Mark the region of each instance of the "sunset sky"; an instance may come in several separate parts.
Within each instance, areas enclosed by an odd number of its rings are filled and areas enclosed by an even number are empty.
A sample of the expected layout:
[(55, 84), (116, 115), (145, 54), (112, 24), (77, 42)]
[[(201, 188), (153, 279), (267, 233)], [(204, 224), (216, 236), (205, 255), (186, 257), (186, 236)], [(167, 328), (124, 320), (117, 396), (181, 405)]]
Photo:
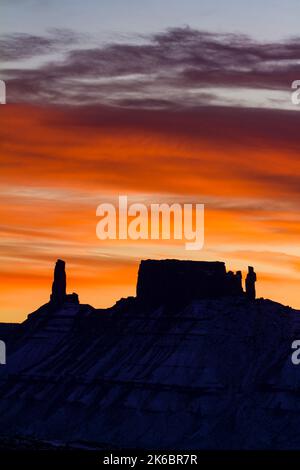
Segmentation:
[[(171, 258), (226, 261), (227, 269), (247, 271), (248, 265), (254, 265), (258, 276), (257, 294), (300, 309), (300, 225), (299, 202), (300, 174), (300, 107), (291, 103), (291, 82), (300, 78), (299, 1), (279, 1), (251, 2), (232, 0), (227, 2), (186, 0), (147, 1), (142, 0), (60, 1), (0, 0), (0, 78), (7, 84), (7, 105), (0, 105), (0, 321), (21, 321), (49, 298), (55, 260), (60, 257), (67, 262), (68, 292), (77, 291), (82, 303), (89, 303), (96, 307), (109, 306), (120, 297), (134, 294), (139, 260), (146, 258)], [(188, 200), (205, 204), (205, 247), (199, 252), (188, 252), (181, 241), (99, 241), (96, 236), (96, 209), (99, 203), (115, 200), (119, 194), (128, 194), (133, 201), (159, 202)]]

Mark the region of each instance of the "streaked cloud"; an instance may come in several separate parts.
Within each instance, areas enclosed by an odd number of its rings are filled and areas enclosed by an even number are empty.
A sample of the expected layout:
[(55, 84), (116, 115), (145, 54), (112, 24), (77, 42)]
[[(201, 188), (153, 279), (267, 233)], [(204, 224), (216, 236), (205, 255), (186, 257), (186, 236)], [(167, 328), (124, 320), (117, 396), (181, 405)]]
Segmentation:
[[(101, 43), (68, 31), (51, 33), (45, 36), (11, 35), (0, 38), (7, 64), (3, 70), (7, 83), (9, 104), (0, 108), (0, 172), (1, 296), (2, 318), (21, 318), (32, 308), (33, 291), (36, 305), (48, 299), (52, 265), (59, 256), (67, 259), (70, 275), (70, 289), (78, 290), (82, 299), (98, 306), (109, 305), (121, 295), (133, 294), (138, 262), (141, 257), (188, 257), (179, 243), (164, 244), (160, 242), (140, 244), (129, 242), (101, 244), (95, 234), (97, 205), (121, 193), (148, 200), (191, 198), (206, 205), (206, 248), (194, 256), (198, 259), (224, 259), (231, 269), (245, 269), (252, 260), (260, 273), (259, 294), (299, 307), (298, 286), (300, 279), (299, 243), (300, 227), (298, 214), (300, 173), (299, 112), (295, 106), (288, 109), (290, 81), (300, 77), (300, 44), (298, 38), (279, 43), (262, 43), (241, 35), (214, 34), (183, 27), (126, 41)], [(19, 284), (20, 299), (14, 295), (15, 283)], [(287, 289), (280, 289), (280, 278)]]
[[(233, 105), (239, 102), (244, 106), (251, 106), (251, 90), (262, 90), (258, 105), (278, 108), (290, 106), (289, 95), (291, 82), (300, 76), (300, 38), (293, 38), (280, 43), (272, 42), (260, 42), (240, 34), (216, 34), (197, 30), (186, 27), (173, 29), (143, 37), (137, 36), (135, 41), (103, 42), (94, 37), (89, 44), (83, 36), (71, 31), (57, 31), (46, 36), (16, 35), (6, 35), (0, 39), (4, 59), (17, 61), (25, 58), (44, 55), (43, 61), (32, 68), (20, 67), (16, 62), (14, 67), (5, 67), (2, 73), (8, 84), (8, 101), (13, 102), (26, 102), (82, 104), (102, 104), (126, 107), (162, 108), (175, 107), (193, 108), (205, 104)], [(45, 60), (50, 53), (66, 51), (58, 57)]]

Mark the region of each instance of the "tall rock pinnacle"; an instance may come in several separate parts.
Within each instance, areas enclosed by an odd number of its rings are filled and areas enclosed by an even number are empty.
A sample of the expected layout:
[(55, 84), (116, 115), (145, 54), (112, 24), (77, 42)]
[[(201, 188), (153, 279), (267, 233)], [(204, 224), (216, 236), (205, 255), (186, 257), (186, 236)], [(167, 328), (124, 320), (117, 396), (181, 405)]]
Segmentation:
[(50, 297), (50, 301), (58, 305), (63, 303), (66, 299), (66, 283), (65, 262), (62, 260), (58, 259), (55, 266), (54, 273), (54, 280), (52, 286), (52, 293)]

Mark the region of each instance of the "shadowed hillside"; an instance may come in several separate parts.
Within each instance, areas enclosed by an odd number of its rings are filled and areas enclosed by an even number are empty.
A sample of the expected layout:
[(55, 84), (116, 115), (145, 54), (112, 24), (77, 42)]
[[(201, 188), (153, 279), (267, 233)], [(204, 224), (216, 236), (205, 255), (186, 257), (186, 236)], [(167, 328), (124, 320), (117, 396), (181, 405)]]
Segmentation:
[(7, 437), (20, 436), (27, 438), (63, 442), (85, 442), (112, 448), (251, 449), (300, 448), (300, 437), (297, 431), (300, 417), (300, 368), (291, 363), (291, 342), (300, 337), (299, 312), (269, 300), (252, 298), (244, 292), (240, 275), (226, 271), (224, 263), (192, 262), (172, 260), (157, 261), (147, 260), (140, 264), (136, 297), (122, 299), (109, 309), (95, 309), (89, 305), (80, 304), (77, 294), (66, 294), (65, 262), (59, 260), (56, 265), (50, 301), (31, 314), (23, 324), (13, 327), (7, 335), (7, 366), (0, 366), (0, 427)]

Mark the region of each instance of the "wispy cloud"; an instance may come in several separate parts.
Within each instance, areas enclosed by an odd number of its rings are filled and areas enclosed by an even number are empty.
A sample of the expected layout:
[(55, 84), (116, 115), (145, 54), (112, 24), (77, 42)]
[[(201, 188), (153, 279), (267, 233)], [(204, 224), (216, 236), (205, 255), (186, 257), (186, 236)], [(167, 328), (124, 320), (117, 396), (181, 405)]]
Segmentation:
[[(8, 98), (12, 103), (17, 101), (63, 103), (95, 103), (118, 105), (124, 107), (150, 107), (166, 108), (170, 106), (191, 107), (210, 103), (215, 104), (234, 104), (233, 90), (245, 90), (245, 102), (251, 104), (251, 97), (247, 100), (247, 89), (263, 90), (261, 104), (270, 107), (281, 107), (285, 92), (289, 91), (291, 82), (300, 76), (300, 38), (293, 38), (283, 43), (262, 43), (238, 34), (215, 34), (187, 28), (171, 29), (161, 33), (136, 38), (136, 43), (123, 41), (103, 43), (89, 47), (85, 44), (83, 38), (70, 31), (56, 31), (46, 36), (15, 35), (5, 36), (0, 39), (1, 48), (4, 59), (17, 61), (24, 58), (42, 55), (46, 58), (48, 54), (65, 49), (65, 53), (59, 57), (31, 68), (24, 68), (15, 63), (15, 67), (8, 67), (2, 71), (8, 83)], [(274, 91), (281, 92), (283, 95), (273, 95)], [(241, 97), (237, 94), (236, 101)]]
[(85, 36), (81, 34), (72, 32), (71, 30), (51, 29), (46, 36), (33, 35), (25, 33), (19, 33), (7, 34), (0, 36), (1, 62), (17, 61), (38, 56), (46, 56), (54, 52), (65, 51), (70, 45), (74, 46), (74, 44), (81, 42)]

